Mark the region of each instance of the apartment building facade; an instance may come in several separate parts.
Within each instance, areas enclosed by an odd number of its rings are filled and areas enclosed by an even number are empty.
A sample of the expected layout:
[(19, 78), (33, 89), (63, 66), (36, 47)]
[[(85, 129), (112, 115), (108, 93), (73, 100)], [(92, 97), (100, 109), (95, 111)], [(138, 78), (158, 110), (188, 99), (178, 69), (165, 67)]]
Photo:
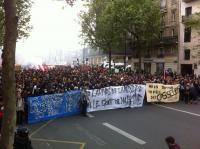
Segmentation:
[[(141, 66), (143, 70), (147, 73), (152, 73), (150, 74), (159, 73), (157, 74), (163, 73), (165, 69), (166, 70), (170, 69), (171, 71), (176, 72), (178, 71), (178, 50), (179, 20), (179, 9), (180, 7), (179, 0), (160, 0), (160, 4), (162, 20), (160, 37), (160, 41), (156, 47), (152, 49), (146, 50), (143, 54), (142, 62)], [(132, 62), (135, 70), (138, 66), (138, 60), (137, 58), (133, 58)]]
[[(145, 50), (142, 54), (141, 63), (141, 68), (147, 73), (152, 73), (150, 74), (159, 73), (163, 73), (165, 69), (170, 69), (174, 72), (177, 72), (178, 68), (178, 47), (179, 19), (179, 0), (161, 0), (160, 4), (162, 16), (162, 28), (160, 42), (159, 42), (157, 47)], [(108, 61), (108, 54), (99, 50), (85, 49), (83, 53), (84, 53), (83, 59), (85, 59), (85, 63), (96, 65), (98, 65), (104, 61)], [(140, 62), (139, 64), (139, 57), (138, 57), (136, 52), (134, 52), (134, 49), (129, 49), (129, 46), (127, 46), (127, 50), (126, 61), (127, 64), (131, 64), (133, 70), (138, 71), (136, 70), (139, 69)], [(121, 49), (123, 50), (116, 52), (115, 50), (112, 54), (112, 59), (116, 62), (124, 62), (124, 49)]]
[[(165, 70), (169, 69), (174, 72), (181, 73), (187, 73), (200, 75), (200, 37), (199, 30), (192, 28), (186, 28), (184, 24), (184, 20), (185, 18), (198, 12), (200, 12), (200, 0), (160, 0), (160, 4), (162, 20), (162, 24), (160, 36), (160, 41), (158, 44), (158, 46), (152, 49), (146, 50), (143, 53), (141, 61), (141, 67), (145, 72), (153, 74), (156, 73), (161, 73)], [(103, 62), (108, 60), (108, 53), (98, 51), (98, 52), (91, 54), (87, 55), (87, 59), (90, 64), (99, 64)], [(139, 67), (139, 59), (136, 53), (132, 52), (132, 53), (127, 54), (127, 63), (132, 65), (132, 70), (137, 70)], [(124, 62), (124, 54), (123, 50), (119, 53), (113, 53), (112, 60), (115, 60), (117, 62)]]
[(157, 52), (157, 57), (155, 57), (156, 67), (156, 71), (154, 72), (158, 72), (170, 69), (171, 71), (176, 72), (178, 71), (178, 42), (179, 36), (178, 38), (179, 28), (179, 13), (180, 5), (179, 0), (161, 0), (160, 6), (161, 8), (161, 14), (162, 20), (161, 29), (160, 44), (159, 48)]
[(200, 12), (200, 0), (181, 0), (181, 12), (180, 12), (182, 17), (180, 17), (180, 38), (179, 57), (180, 69), (181, 73), (188, 73), (192, 74), (193, 73), (197, 75), (200, 75), (200, 30), (199, 30), (195, 28), (187, 27), (185, 25), (185, 20), (186, 18), (196, 14), (194, 13), (196, 13)]

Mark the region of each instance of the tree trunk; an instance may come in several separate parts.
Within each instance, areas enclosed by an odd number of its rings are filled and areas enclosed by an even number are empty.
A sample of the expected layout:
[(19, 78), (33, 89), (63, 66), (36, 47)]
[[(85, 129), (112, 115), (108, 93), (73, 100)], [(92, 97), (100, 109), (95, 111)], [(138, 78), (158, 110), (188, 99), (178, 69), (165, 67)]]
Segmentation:
[(142, 71), (142, 55), (144, 52), (144, 46), (143, 48), (142, 43), (138, 38), (138, 47), (137, 45), (138, 50), (137, 48), (138, 52), (139, 64), (139, 69), (138, 67), (140, 74)]
[(126, 37), (126, 31), (124, 34), (124, 72), (126, 69), (126, 60), (127, 52), (126, 49), (127, 51), (126, 46), (126, 42), (127, 44)]
[(111, 74), (111, 48), (109, 48), (109, 71)]
[(2, 92), (4, 104), (5, 110), (4, 108), (4, 113), (2, 127), (1, 131), (2, 135), (2, 137), (0, 141), (0, 148), (3, 149), (12, 149), (13, 147), (14, 138), (14, 134), (16, 123), (16, 100), (15, 93), (16, 95), (15, 73), (15, 50), (16, 46), (17, 30), (17, 23), (18, 19), (16, 15), (16, 0), (4, 0), (5, 20), (5, 31), (4, 44), (2, 58)]
[(141, 74), (142, 71), (141, 66), (142, 68), (141, 64), (142, 66), (142, 60), (141, 49), (139, 47), (138, 52), (139, 64), (139, 68), (138, 69)]

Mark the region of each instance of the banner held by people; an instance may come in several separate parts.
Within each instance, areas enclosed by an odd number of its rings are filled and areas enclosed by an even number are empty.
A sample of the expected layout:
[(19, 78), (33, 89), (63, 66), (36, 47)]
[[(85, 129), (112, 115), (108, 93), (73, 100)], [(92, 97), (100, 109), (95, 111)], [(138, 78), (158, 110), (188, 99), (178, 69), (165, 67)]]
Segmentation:
[(147, 102), (178, 102), (179, 100), (179, 86), (178, 84), (174, 85), (168, 85), (153, 83), (147, 83), (146, 86), (146, 92), (147, 98)]
[(145, 85), (141, 85), (131, 84), (133, 85), (121, 86), (113, 86), (99, 89), (89, 90), (88, 89), (89, 103), (88, 112), (95, 111), (113, 109), (119, 108), (134, 107), (142, 107), (144, 98), (145, 90)]
[(44, 95), (42, 96), (30, 97), (26, 100), (28, 100), (29, 109), (28, 114), (28, 124), (33, 123), (56, 118), (61, 117), (78, 114), (79, 112), (78, 106), (78, 102), (80, 98), (80, 91), (68, 91), (68, 92), (57, 94)]

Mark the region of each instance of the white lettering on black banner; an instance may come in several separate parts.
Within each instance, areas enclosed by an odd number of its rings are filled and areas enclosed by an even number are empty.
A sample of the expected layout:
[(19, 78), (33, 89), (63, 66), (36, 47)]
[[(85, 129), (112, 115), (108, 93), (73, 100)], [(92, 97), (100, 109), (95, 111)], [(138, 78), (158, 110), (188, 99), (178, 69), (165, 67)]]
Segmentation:
[(134, 85), (120, 86), (113, 86), (99, 89), (89, 90), (88, 89), (89, 99), (90, 100), (89, 103), (88, 112), (95, 111), (103, 110), (120, 108), (131, 107), (142, 107), (144, 98), (145, 90), (145, 85), (138, 85), (132, 84)]

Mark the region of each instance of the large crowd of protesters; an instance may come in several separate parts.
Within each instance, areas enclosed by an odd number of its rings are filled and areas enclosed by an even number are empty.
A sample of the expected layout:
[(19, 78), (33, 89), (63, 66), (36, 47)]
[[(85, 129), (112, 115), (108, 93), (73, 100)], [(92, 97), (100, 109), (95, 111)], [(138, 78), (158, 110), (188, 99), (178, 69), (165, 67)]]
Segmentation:
[[(21, 69), (16, 71), (16, 94), (17, 102), (16, 106), (17, 118), (17, 125), (22, 125), (27, 117), (27, 111), (25, 104), (24, 99), (29, 96), (38, 96), (48, 94), (62, 93), (68, 91), (74, 90), (89, 89), (98, 89), (111, 86), (123, 86), (131, 84), (159, 83), (172, 85), (176, 84), (180, 84), (180, 99), (187, 103), (191, 103), (191, 101), (195, 101), (200, 94), (200, 77), (193, 75), (178, 75), (178, 74), (166, 71), (164, 74), (156, 74), (152, 75), (148, 73), (137, 73), (130, 70), (128, 71), (121, 71), (117, 73), (111, 72), (107, 69), (98, 66), (94, 67), (90, 66), (78, 66), (74, 67), (68, 66), (63, 66), (61, 67), (57, 67), (45, 70), (37, 69)], [(178, 144), (175, 143), (175, 139), (172, 137), (167, 137), (166, 142), (169, 148), (175, 147), (176, 149), (180, 148)], [(0, 70), (0, 100), (1, 102), (2, 84), (2, 73)], [(2, 110), (0, 105), (0, 127), (1, 129)], [(15, 147), (21, 143), (17, 142), (17, 137), (15, 137)], [(27, 142), (32, 149), (31, 144), (29, 139)], [(24, 147), (24, 141), (23, 144)]]
[[(27, 110), (24, 101), (26, 97), (33, 96), (38, 96), (48, 94), (62, 93), (67, 91), (76, 90), (80, 90), (84, 88), (91, 89), (98, 89), (111, 86), (123, 86), (131, 84), (159, 83), (172, 85), (176, 84), (180, 84), (180, 99), (186, 103), (195, 103), (200, 94), (200, 77), (193, 75), (180, 75), (171, 72), (167, 72), (159, 74), (141, 73), (130, 71), (121, 71), (117, 73), (111, 72), (107, 69), (99, 66), (86, 66), (77, 66), (73, 67), (69, 66), (61, 66), (48, 69), (44, 70), (40, 69), (21, 69), (16, 71), (16, 80), (17, 114), (17, 124), (21, 124), (23, 120), (23, 113)], [(0, 101), (2, 101), (1, 95), (2, 91), (2, 73), (0, 70)]]
[[(61, 66), (45, 70), (37, 69), (23, 69), (16, 71), (16, 86), (18, 91), (19, 89), (23, 98), (30, 96), (37, 96), (47, 94), (62, 93), (66, 91), (74, 90), (84, 88), (82, 87), (87, 87), (87, 89), (97, 89), (110, 86), (119, 86), (133, 84), (159, 83), (172, 85), (175, 84), (180, 84), (180, 94), (182, 99), (184, 94), (189, 91), (191, 96), (198, 96), (200, 92), (200, 77), (193, 75), (179, 75), (174, 73), (156, 74), (152, 75), (143, 73), (135, 73), (132, 71), (122, 71), (117, 73), (111, 72), (107, 69), (103, 68), (99, 66), (94, 67), (90, 66), (78, 66), (74, 67), (68, 66)], [(0, 74), (0, 91), (2, 87), (1, 82), (1, 71)]]

